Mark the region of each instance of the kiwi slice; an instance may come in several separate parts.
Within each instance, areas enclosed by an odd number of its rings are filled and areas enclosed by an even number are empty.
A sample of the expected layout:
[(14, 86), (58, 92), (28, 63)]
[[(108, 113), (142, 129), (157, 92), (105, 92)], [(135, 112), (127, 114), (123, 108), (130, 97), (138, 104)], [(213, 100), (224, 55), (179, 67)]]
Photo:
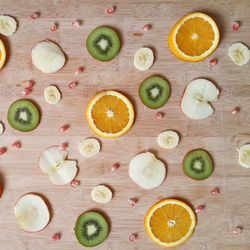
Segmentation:
[(212, 174), (213, 170), (213, 164), (210, 155), (205, 150), (201, 149), (197, 149), (189, 152), (185, 155), (183, 162), (183, 170), (185, 174), (193, 179), (198, 180), (202, 180), (207, 178)]
[(33, 103), (33, 102), (27, 99), (20, 99), (22, 100), (18, 100), (11, 104), (11, 105), (8, 111), (7, 118), (9, 123), (11, 127), (19, 131), (24, 132), (28, 132), (33, 130), (38, 126), (40, 119), (40, 114), (37, 108)]
[(86, 43), (87, 49), (91, 56), (97, 60), (102, 61), (109, 61), (113, 59), (118, 53), (120, 49), (120, 45), (121, 45), (119, 38), (116, 32), (111, 28), (103, 26), (99, 27), (98, 27), (91, 32), (88, 37)]
[(139, 89), (139, 95), (144, 105), (152, 109), (156, 109), (162, 107), (168, 100), (170, 96), (171, 90), (169, 82), (165, 79), (163, 77), (154, 75), (149, 77), (142, 82)]
[(75, 234), (77, 239), (80, 244), (86, 247), (93, 247), (98, 245), (105, 241), (107, 237), (109, 232), (109, 228), (108, 224), (106, 220), (101, 214), (97, 212), (90, 211), (84, 213), (79, 216), (76, 222), (75, 227)]

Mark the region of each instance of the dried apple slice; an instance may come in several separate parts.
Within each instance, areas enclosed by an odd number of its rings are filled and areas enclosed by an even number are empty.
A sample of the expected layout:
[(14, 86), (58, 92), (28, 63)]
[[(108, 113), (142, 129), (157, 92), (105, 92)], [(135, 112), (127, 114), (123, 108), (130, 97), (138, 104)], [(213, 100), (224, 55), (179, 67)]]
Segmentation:
[(74, 179), (76, 175), (78, 170), (76, 161), (72, 160), (66, 160), (67, 155), (68, 151), (57, 146), (53, 146), (44, 151), (41, 156), (39, 160), (39, 165), (43, 173), (47, 174), (50, 180), (53, 184), (60, 185), (65, 185), (69, 183)]
[(37, 232), (43, 230), (48, 224), (50, 220), (50, 215), (49, 210), (46, 204), (42, 198), (38, 195), (29, 193), (22, 196), (16, 203), (14, 209), (14, 213), (18, 223), (21, 228), (26, 231), (31, 232)]

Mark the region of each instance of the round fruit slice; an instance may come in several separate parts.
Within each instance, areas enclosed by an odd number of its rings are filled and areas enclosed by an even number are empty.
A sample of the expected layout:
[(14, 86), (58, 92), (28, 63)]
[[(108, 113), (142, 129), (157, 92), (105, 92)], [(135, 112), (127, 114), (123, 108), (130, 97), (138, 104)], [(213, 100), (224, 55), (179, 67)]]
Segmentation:
[(250, 144), (246, 144), (242, 146), (238, 149), (238, 158), (240, 165), (246, 168), (250, 168)]
[(170, 96), (171, 90), (170, 85), (168, 81), (162, 77), (158, 76), (151, 76), (143, 81), (140, 86), (139, 91), (139, 95), (144, 105), (152, 109), (156, 109), (161, 107), (165, 105), (165, 104), (168, 100)]
[(4, 66), (6, 58), (6, 52), (4, 44), (0, 38), (0, 69)]
[(234, 43), (234, 44), (230, 46), (228, 50), (228, 54), (229, 56), (236, 65), (242, 66), (248, 63), (250, 59), (250, 52), (249, 48), (245, 45), (241, 43)]
[(106, 186), (104, 185), (96, 185), (98, 186), (94, 187), (91, 193), (91, 197), (95, 202), (100, 203), (107, 203), (111, 201), (113, 195), (111, 190)]
[(158, 202), (151, 207), (148, 211), (145, 217), (144, 222), (145, 228), (148, 235), (152, 240), (162, 247), (169, 248), (178, 246), (188, 240), (188, 239), (192, 234), (195, 228), (196, 224), (196, 218), (194, 213), (192, 209), (185, 203), (179, 200), (173, 199), (166, 199)]
[(64, 53), (60, 47), (56, 44), (50, 41), (42, 41), (37, 44), (32, 50), (31, 55), (32, 62), (34, 66), (42, 72), (45, 73), (54, 73), (60, 70), (64, 65), (66, 60), (65, 57)]
[(91, 99), (88, 105), (86, 114), (88, 122), (93, 131), (97, 134), (102, 137), (111, 138), (115, 138), (123, 135), (128, 132), (128, 130), (132, 127), (134, 120), (134, 111), (133, 107), (131, 103), (125, 96), (120, 93), (116, 91), (109, 90), (100, 93)]
[(61, 94), (59, 90), (56, 86), (47, 86), (44, 90), (44, 98), (46, 102), (53, 105), (59, 103), (59, 102), (61, 99)]
[(47, 206), (43, 199), (38, 195), (29, 193), (31, 194), (26, 194), (21, 197), (16, 203), (14, 209), (15, 216), (20, 227), (24, 230), (30, 232), (36, 232), (40, 231), (46, 227), (49, 222), (50, 218), (50, 214)]
[(99, 213), (90, 211), (91, 212), (86, 212), (80, 215), (77, 220), (75, 226), (75, 234), (77, 239), (80, 244), (86, 247), (93, 247), (98, 245), (105, 241), (108, 236), (109, 232), (109, 226), (105, 218)]
[(88, 37), (86, 43), (87, 49), (91, 56), (97, 60), (102, 61), (109, 61), (113, 59), (118, 53), (119, 52), (121, 43), (117, 34), (116, 31), (108, 27), (103, 26), (99, 27), (98, 27), (91, 32)]
[(149, 48), (145, 47), (141, 47), (143, 48), (138, 49), (135, 54), (134, 59), (134, 64), (136, 68), (142, 71), (148, 70), (152, 65), (154, 61), (154, 56), (153, 51)]
[(79, 143), (79, 150), (82, 155), (88, 158), (92, 157), (96, 155), (100, 152), (101, 147), (100, 143), (97, 139), (93, 138), (89, 138), (84, 140)]
[(19, 131), (24, 132), (28, 132), (34, 130), (38, 125), (40, 121), (40, 114), (37, 108), (33, 103), (33, 102), (27, 99), (20, 99), (22, 100), (18, 100), (11, 104), (11, 105), (8, 111), (7, 118), (9, 123), (11, 127)]
[(129, 168), (129, 175), (132, 180), (138, 185), (142, 188), (147, 189), (152, 189), (157, 187), (161, 185), (165, 178), (166, 174), (166, 169), (164, 163), (157, 159), (153, 154), (149, 152), (144, 152), (146, 153), (141, 153), (137, 155), (130, 161)]
[(183, 170), (185, 174), (193, 179), (198, 180), (202, 180), (207, 178), (212, 174), (213, 170), (213, 164), (210, 155), (205, 150), (201, 149), (197, 149), (191, 151), (186, 154), (183, 160)]
[(200, 61), (212, 54), (217, 47), (219, 43), (219, 30), (214, 20), (209, 16), (203, 13), (199, 12), (195, 12), (185, 16), (177, 22), (170, 32), (168, 41), (169, 41), (170, 50), (180, 59), (186, 61), (195, 62)]
[(157, 140), (158, 144), (161, 148), (168, 149), (172, 149), (176, 147), (178, 145), (179, 141), (179, 136), (177, 132), (170, 130), (166, 130), (168, 131), (161, 132), (158, 136)]

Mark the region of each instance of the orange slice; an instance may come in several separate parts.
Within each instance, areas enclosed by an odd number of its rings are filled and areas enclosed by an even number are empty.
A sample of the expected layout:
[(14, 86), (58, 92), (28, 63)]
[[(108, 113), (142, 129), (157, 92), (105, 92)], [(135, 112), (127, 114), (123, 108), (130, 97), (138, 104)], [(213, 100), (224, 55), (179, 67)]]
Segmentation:
[(203, 13), (199, 12), (195, 12), (187, 15), (178, 21), (172, 29), (169, 34), (169, 42), (170, 50), (180, 59), (186, 61), (195, 62), (200, 61), (204, 59), (214, 52), (218, 45), (219, 41), (219, 30), (217, 25), (213, 19), (209, 16)]
[(192, 209), (185, 203), (179, 200), (173, 199), (166, 199), (158, 202), (151, 207), (146, 214), (144, 222), (146, 231), (150, 238), (155, 242), (161, 246), (168, 248), (175, 247), (185, 242), (192, 234), (196, 225), (196, 218), (194, 213)]
[(95, 133), (102, 137), (109, 138), (115, 138), (121, 136), (127, 132), (132, 126), (134, 121), (134, 111), (133, 107), (131, 103), (125, 96), (120, 93), (116, 91), (108, 90), (110, 91), (105, 91), (98, 94), (90, 100), (87, 109), (87, 119), (90, 126)]
[(0, 40), (0, 69), (4, 66), (6, 58), (6, 52), (5, 47), (1, 39)]

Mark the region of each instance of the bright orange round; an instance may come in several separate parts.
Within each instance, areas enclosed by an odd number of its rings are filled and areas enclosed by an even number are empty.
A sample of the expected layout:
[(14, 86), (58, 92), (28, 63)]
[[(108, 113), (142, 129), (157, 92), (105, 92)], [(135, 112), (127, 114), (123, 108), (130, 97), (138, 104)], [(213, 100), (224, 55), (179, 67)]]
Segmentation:
[(170, 50), (180, 59), (186, 61), (193, 62), (200, 61), (212, 54), (217, 47), (219, 42), (219, 30), (217, 25), (213, 19), (209, 16), (203, 13), (199, 12), (195, 12), (187, 15), (178, 21), (172, 29), (169, 34), (169, 42)]
[(161, 246), (168, 248), (175, 247), (187, 241), (192, 234), (196, 225), (196, 218), (194, 213), (190, 206), (183, 202), (179, 200), (173, 199), (166, 199), (158, 202), (151, 207), (148, 211), (145, 217), (144, 223), (146, 231), (149, 237), (155, 242)]

